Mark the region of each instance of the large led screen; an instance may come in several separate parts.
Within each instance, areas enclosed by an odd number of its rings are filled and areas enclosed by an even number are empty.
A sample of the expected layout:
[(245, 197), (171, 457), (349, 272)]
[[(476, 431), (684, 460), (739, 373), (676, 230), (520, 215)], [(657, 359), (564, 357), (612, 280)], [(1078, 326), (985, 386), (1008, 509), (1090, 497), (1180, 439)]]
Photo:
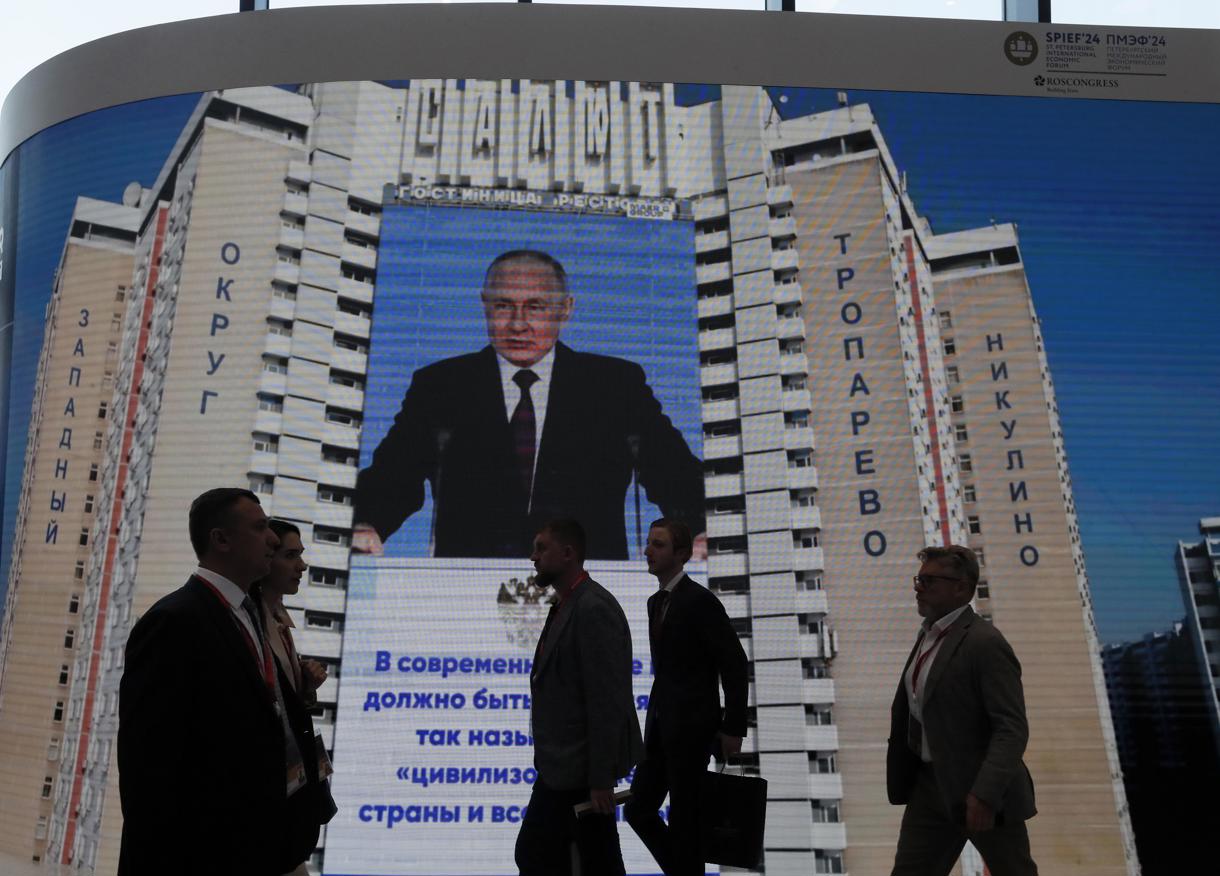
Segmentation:
[[(213, 485), (249, 486), (269, 513), (302, 528), (308, 581), (287, 603), (300, 652), (328, 667), (313, 718), (333, 758), (336, 814), (313, 861), (322, 874), (513, 874), (513, 843), (535, 778), (529, 711), (530, 669), (552, 596), (534, 584), (530, 543), (548, 518), (575, 515), (589, 528), (588, 571), (620, 601), (632, 629), (634, 698), (642, 721), (652, 683), (643, 538), (656, 517), (684, 520), (697, 536), (689, 572), (721, 599), (751, 662), (749, 732), (735, 769), (769, 780), (764, 872), (888, 872), (902, 809), (887, 803), (883, 765), (894, 689), (920, 627), (911, 582), (925, 544), (967, 544), (982, 566), (973, 609), (1003, 632), (1021, 661), (1038, 813), (1028, 828), (1044, 873), (1129, 873), (1169, 854), (1156, 783), (1217, 775), (1216, 557), (1220, 552), (1220, 475), (1215, 465), (1218, 292), (1214, 269), (1220, 106), (1092, 99), (1087, 83), (1035, 97), (625, 81), (406, 79), (247, 87), (145, 101), (70, 119), (29, 139), (4, 164), (0, 289), (11, 290), (14, 323), (2, 529), (6, 583), (0, 740), (23, 728), (56, 744), (54, 761), (6, 756), (4, 800), (30, 799), (14, 831), (61, 860), (88, 834), (93, 867), (113, 860), (119, 797), (116, 780), (81, 767), (110, 761), (124, 643), (134, 621), (194, 568), (184, 515), (192, 497)], [(629, 874), (658, 867), (624, 821), (619, 829)], [(1201, 796), (1193, 818), (1215, 819), (1215, 799)], [(982, 874), (982, 859), (968, 846), (963, 872)]]

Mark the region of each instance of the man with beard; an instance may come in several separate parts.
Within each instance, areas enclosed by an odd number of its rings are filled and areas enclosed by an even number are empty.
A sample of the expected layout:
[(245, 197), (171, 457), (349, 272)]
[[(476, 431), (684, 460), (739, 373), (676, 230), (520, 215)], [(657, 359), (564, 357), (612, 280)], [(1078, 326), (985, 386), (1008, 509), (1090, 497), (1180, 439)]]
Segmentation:
[[(517, 840), (515, 858), (522, 876), (555, 876), (572, 872), (571, 846), (576, 843), (582, 876), (622, 876), (624, 869), (615, 820), (614, 785), (638, 760), (643, 748), (632, 692), (632, 660), (630, 631), (624, 612), (614, 596), (590, 578), (583, 568), (586, 540), (583, 528), (576, 520), (560, 519), (547, 523), (535, 536), (532, 560), (537, 571), (536, 583), (553, 587), (557, 597), (544, 626), (535, 655), (531, 677), (531, 718), (537, 778)], [(590, 801), (592, 812), (577, 818), (573, 806)]]

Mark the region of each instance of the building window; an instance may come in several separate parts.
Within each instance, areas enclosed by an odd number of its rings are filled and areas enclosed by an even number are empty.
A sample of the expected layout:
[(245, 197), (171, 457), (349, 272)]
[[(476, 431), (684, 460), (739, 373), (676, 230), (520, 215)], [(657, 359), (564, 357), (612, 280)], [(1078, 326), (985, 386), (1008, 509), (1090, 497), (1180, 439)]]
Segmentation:
[(963, 501), (968, 502), (973, 502), (977, 501), (976, 496), (976, 487), (972, 484), (967, 484), (963, 486)]
[(70, 667), (66, 664), (61, 664), (58, 680), (58, 684), (65, 687), (68, 683), (70, 675)]
[(980, 580), (977, 585), (976, 594), (979, 599), (988, 599), (990, 595), (989, 592), (989, 583), (985, 580)]
[(46, 776), (42, 787), (41, 794), (41, 799), (49, 799), (53, 788), (53, 776)]
[(954, 413), (960, 413), (964, 412), (964, 401), (963, 396), (959, 395), (951, 396), (951, 411)]
[(947, 310), (943, 310), (939, 312), (939, 324), (941, 329), (948, 329), (953, 327), (951, 312)]
[(837, 765), (835, 756), (832, 754), (820, 755), (810, 761), (811, 772), (818, 774), (829, 774), (837, 772)]
[(946, 368), (946, 379), (951, 384), (960, 384), (960, 375), (958, 366), (954, 365), (948, 365)]
[(965, 453), (959, 454), (959, 468), (961, 472), (966, 473), (973, 472), (972, 459), (971, 454)]
[(258, 396), (258, 404), (259, 410), (274, 412), (282, 412), (283, 408), (283, 402), (282, 397), (269, 395), (260, 393)]
[(973, 549), (980, 566), (981, 567), (985, 565), (984, 549), (977, 547)]
[(953, 338), (943, 338), (943, 347), (944, 355), (948, 356), (952, 356), (956, 354), (955, 339)]
[(80, 602), (80, 595), (75, 593), (70, 596), (68, 607), (68, 612), (71, 614), (75, 614), (79, 612)]
[(86, 528), (82, 528), (79, 537), (78, 541), (80, 546), (87, 546), (89, 541), (89, 530)]
[(94, 495), (86, 495), (84, 506), (84, 513), (92, 513), (94, 509)]
[(268, 318), (268, 333), (285, 337), (292, 337), (293, 332), (291, 323), (281, 320)]
[(81, 581), (84, 577), (84, 573), (85, 565), (84, 561), (78, 561), (75, 563), (74, 574), (74, 578)]
[(263, 371), (271, 373), (288, 374), (288, 361), (286, 358), (270, 356), (264, 356), (262, 360), (263, 364), (262, 367)]
[(100, 432), (96, 432), (93, 441), (93, 449), (98, 450), (102, 449), (103, 441), (103, 433), (99, 431)]
[(963, 424), (959, 424), (954, 427), (955, 440), (958, 442), (969, 442), (967, 427)]
[(75, 639), (75, 629), (68, 629), (65, 634), (64, 641), (64, 649), (70, 649), (74, 647)]
[(97, 463), (93, 463), (90, 467), (89, 476), (88, 478), (90, 482), (96, 482), (98, 479), (98, 473), (99, 467)]
[(108, 402), (104, 401), (99, 404), (98, 413), (98, 418), (105, 419), (107, 415), (108, 409)]
[(257, 494), (269, 495), (274, 492), (273, 477), (269, 476), (255, 475), (249, 475), (248, 485), (251, 491)]
[(979, 517), (976, 515), (972, 515), (967, 517), (968, 530), (970, 534), (981, 534), (981, 526)]
[(263, 452), (274, 453), (278, 451), (278, 437), (264, 433), (254, 433), (253, 438), (253, 449), (257, 452)]
[(64, 701), (56, 701), (53, 711), (53, 722), (57, 723), (62, 722), (64, 715)]

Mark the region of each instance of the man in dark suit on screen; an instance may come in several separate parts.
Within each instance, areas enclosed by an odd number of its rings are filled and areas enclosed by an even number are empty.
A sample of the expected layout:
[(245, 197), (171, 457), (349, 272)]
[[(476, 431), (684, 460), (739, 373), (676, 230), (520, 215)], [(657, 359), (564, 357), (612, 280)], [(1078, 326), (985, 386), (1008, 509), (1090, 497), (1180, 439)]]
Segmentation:
[(1022, 760), (1028, 736), (1019, 662), (1003, 635), (969, 607), (980, 576), (975, 552), (965, 546), (929, 547), (920, 552), (921, 567), (914, 580), (918, 612), (925, 620), (900, 678), (892, 708), (892, 724), (887, 753), (887, 787), (890, 803), (905, 805), (892, 876), (947, 876), (968, 839), (976, 847), (993, 876), (1036, 876), (1038, 870), (1031, 856), (1026, 821), (1036, 813), (1032, 779)]
[(248, 588), (267, 574), (278, 542), (253, 492), (222, 487), (200, 495), (191, 506), (189, 528), (199, 565), (185, 585), (156, 602), (134, 625), (128, 640), (120, 692), (117, 754), (123, 823), (118, 876), (216, 876), (278, 876), (306, 861), (316, 844), (323, 804), (313, 740), (304, 711), (288, 708), (281, 690), (288, 681), (277, 668)]
[[(645, 553), (650, 573), (658, 580), (659, 590), (647, 601), (654, 680), (645, 721), (645, 754), (632, 782), (632, 798), (625, 807), (625, 816), (667, 876), (690, 876), (704, 873), (704, 861), (699, 848), (700, 781), (712, 753), (721, 758), (739, 753), (746, 732), (748, 691), (747, 657), (718, 597), (686, 575), (683, 568), (691, 556), (692, 540), (690, 530), (680, 522), (661, 519), (651, 524)], [(668, 793), (670, 801), (668, 826), (659, 816), (658, 810)], [(719, 697), (723, 686), (724, 708)]]
[(563, 266), (547, 253), (519, 249), (497, 256), (486, 272), (481, 296), (490, 344), (478, 352), (439, 361), (416, 371), (393, 425), (356, 481), (353, 550), (380, 555), (383, 543), (424, 503), (424, 481), (430, 484), (434, 508), (434, 555), (444, 557), (520, 557), (529, 554), (534, 533), (552, 516), (578, 515), (589, 531), (588, 554), (592, 559), (625, 559), (628, 555), (624, 516), (625, 496), (634, 476), (665, 514), (684, 521), (700, 534), (704, 529), (702, 467), (656, 400), (639, 365), (619, 358), (574, 351), (557, 340), (575, 308)]

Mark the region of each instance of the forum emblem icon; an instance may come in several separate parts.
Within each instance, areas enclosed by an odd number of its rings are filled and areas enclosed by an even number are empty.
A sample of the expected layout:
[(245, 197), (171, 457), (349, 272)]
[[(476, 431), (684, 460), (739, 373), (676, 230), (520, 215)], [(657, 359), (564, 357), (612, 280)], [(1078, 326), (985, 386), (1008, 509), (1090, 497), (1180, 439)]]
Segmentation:
[(1004, 50), (1007, 59), (1012, 63), (1019, 66), (1027, 66), (1037, 58), (1039, 50), (1035, 37), (1026, 31), (1015, 31), (1005, 39)]
[(1033, 79), (1034, 83), (1037, 87), (1041, 87), (1045, 85), (1045, 81), (1044, 76), (1038, 75)]

